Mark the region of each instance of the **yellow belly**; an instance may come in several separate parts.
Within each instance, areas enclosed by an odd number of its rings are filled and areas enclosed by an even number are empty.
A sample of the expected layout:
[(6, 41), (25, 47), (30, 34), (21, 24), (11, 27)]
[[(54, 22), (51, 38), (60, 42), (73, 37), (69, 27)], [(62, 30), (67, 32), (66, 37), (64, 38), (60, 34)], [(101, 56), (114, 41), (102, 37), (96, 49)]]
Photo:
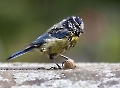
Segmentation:
[(52, 54), (60, 54), (66, 51), (67, 50), (71, 49), (70, 48), (75, 46), (76, 42), (77, 42), (79, 37), (73, 37), (71, 41), (67, 41), (69, 40), (67, 38), (63, 39), (59, 39), (55, 38), (49, 39), (46, 40), (46, 43), (41, 46), (40, 51), (44, 54), (49, 54), (47, 55)]
[(45, 54), (59, 54), (64, 52), (67, 45), (68, 46), (69, 45), (67, 41), (65, 40), (67, 39), (60, 39), (54, 38), (52, 39), (48, 39), (46, 43), (42, 45), (44, 46), (41, 47), (42, 51), (43, 49), (42, 53)]

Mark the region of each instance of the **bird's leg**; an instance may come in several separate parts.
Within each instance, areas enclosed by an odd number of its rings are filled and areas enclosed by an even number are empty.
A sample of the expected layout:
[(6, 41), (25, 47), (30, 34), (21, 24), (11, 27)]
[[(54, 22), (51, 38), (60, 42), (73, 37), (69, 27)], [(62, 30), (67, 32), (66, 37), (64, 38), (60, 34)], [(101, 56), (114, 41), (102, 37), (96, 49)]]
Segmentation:
[(53, 59), (52, 59), (58, 67), (60, 69), (62, 69), (60, 65)]
[(70, 59), (70, 58), (61, 54), (59, 55), (67, 60)]
[(58, 63), (54, 60), (54, 54), (50, 55), (49, 54), (49, 58), (54, 61), (54, 63), (59, 67), (57, 68), (62, 69)]
[(66, 59), (65, 61), (62, 62), (62, 67), (63, 65), (66, 61), (67, 60), (70, 59), (70, 58), (61, 54), (60, 55), (60, 56)]
[(67, 61), (63, 61), (62, 63), (62, 67), (65, 65), (63, 64)]

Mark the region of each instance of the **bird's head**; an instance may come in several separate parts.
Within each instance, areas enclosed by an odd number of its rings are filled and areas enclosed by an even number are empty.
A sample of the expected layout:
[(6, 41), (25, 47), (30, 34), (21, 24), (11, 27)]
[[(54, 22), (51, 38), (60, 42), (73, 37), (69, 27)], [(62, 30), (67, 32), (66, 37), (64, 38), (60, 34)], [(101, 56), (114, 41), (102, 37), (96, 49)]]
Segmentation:
[(84, 24), (82, 19), (77, 16), (69, 16), (71, 17), (67, 17), (67, 19), (64, 19), (63, 26), (68, 29), (68, 30), (73, 32), (76, 36), (81, 36), (79, 35), (85, 33), (83, 29), (84, 29)]

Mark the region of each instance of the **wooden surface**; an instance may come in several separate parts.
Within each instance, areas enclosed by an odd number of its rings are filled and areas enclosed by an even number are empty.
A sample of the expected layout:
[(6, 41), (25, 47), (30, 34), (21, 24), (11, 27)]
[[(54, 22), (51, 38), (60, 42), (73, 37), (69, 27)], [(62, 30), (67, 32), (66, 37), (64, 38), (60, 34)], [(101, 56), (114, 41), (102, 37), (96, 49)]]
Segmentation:
[(48, 69), (52, 66), (55, 66), (55, 64), (33, 63), (0, 63), (0, 88), (120, 88), (120, 63), (110, 63), (112, 64), (106, 63), (76, 63), (76, 66), (78, 66), (74, 69), (68, 69), (56, 70), (52, 70)]

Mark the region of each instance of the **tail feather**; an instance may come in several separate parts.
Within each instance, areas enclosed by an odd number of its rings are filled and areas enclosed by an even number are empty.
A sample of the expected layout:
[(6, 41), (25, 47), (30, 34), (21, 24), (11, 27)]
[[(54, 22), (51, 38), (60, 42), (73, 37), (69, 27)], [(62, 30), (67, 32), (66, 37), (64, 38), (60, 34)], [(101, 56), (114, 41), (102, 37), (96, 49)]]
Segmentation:
[(24, 54), (25, 54), (30, 51), (34, 49), (36, 47), (34, 46), (29, 46), (23, 50), (20, 51), (15, 53), (15, 54), (12, 55), (8, 58), (6, 59), (9, 60), (14, 59)]

